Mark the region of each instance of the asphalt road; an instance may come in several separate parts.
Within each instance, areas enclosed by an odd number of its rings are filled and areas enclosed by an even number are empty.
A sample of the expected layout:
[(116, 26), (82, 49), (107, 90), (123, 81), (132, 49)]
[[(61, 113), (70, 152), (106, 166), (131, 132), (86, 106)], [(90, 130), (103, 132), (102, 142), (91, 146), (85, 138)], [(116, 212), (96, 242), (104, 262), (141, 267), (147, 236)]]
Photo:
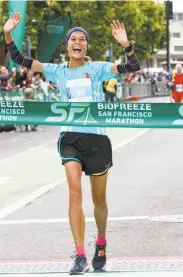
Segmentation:
[[(114, 165), (109, 174), (108, 191), (109, 219), (107, 233), (109, 258), (140, 257), (183, 257), (183, 227), (181, 219), (183, 215), (183, 185), (181, 156), (182, 152), (183, 130), (146, 130), (126, 129), (120, 130), (109, 130), (114, 150)], [(56, 151), (56, 143), (59, 131), (59, 127), (43, 127), (43, 130), (35, 133), (22, 133), (0, 134), (0, 183), (2, 190), (0, 198), (0, 259), (70, 259), (73, 252), (73, 243), (67, 217), (68, 195), (67, 184), (64, 179), (64, 171)], [(96, 229), (93, 219), (93, 208), (90, 195), (90, 186), (88, 178), (83, 176), (84, 201), (83, 206), (87, 218), (86, 233), (86, 246), (88, 257), (92, 258), (94, 250), (94, 238), (96, 234)], [(26, 203), (26, 206), (17, 209), (17, 203), (38, 189), (52, 183), (58, 183), (39, 197)], [(158, 100), (165, 101), (168, 99)]]
[[(128, 256), (138, 257), (159, 256), (183, 256), (183, 226), (179, 223), (174, 223), (154, 221), (150, 218), (165, 215), (181, 215), (183, 210), (183, 190), (182, 167), (180, 151), (183, 138), (183, 130), (151, 130), (114, 153), (114, 166), (109, 173), (108, 192), (109, 217), (113, 218), (108, 222), (108, 257), (120, 257)], [(10, 259), (21, 258), (19, 259), (52, 258), (69, 258), (72, 253), (73, 245), (68, 223), (59, 221), (59, 219), (67, 219), (68, 193), (66, 181), (62, 183), (49, 192), (25, 207), (8, 216), (3, 220), (16, 220), (8, 225), (1, 225), (0, 232), (0, 257)], [(87, 177), (83, 176), (84, 203), (83, 204), (86, 217), (90, 218), (94, 215), (90, 195), (90, 186)], [(93, 243), (89, 244), (93, 240), (96, 233), (94, 222), (87, 222), (86, 238), (87, 250), (91, 258), (93, 251)], [(21, 220), (29, 219), (29, 222), (22, 224)], [(56, 222), (48, 222), (52, 219), (56, 219)], [(30, 222), (37, 218), (37, 222)], [(125, 221), (125, 217), (129, 217)]]

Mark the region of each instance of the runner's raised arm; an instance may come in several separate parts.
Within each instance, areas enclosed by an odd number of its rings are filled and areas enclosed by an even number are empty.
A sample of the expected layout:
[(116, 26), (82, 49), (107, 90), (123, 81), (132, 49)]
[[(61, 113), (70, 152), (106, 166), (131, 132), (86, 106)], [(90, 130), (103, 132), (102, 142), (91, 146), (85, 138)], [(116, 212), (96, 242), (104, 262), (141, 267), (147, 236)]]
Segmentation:
[(124, 49), (124, 50), (127, 55), (127, 63), (117, 64), (119, 65), (113, 65), (112, 69), (112, 73), (116, 73), (116, 74), (120, 73), (121, 74), (128, 73), (140, 70), (140, 64), (133, 50), (133, 48), (131, 44), (129, 42), (126, 31), (124, 25), (117, 20), (118, 21), (113, 20), (112, 24), (111, 22), (112, 34), (116, 41), (117, 40)]
[(39, 61), (31, 59), (31, 58), (23, 56), (17, 48), (14, 42), (12, 37), (11, 32), (19, 23), (21, 19), (21, 17), (20, 13), (13, 13), (7, 21), (4, 26), (4, 34), (7, 48), (11, 58), (14, 62), (24, 67), (26, 67), (32, 70), (33, 71), (43, 72), (43, 68), (42, 63), (39, 62)]

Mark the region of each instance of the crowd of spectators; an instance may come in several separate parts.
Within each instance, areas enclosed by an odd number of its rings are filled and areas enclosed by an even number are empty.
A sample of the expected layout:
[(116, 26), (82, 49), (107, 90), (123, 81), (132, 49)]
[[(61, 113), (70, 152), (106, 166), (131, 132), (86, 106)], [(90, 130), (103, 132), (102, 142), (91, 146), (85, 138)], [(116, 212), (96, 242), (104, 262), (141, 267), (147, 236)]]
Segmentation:
[[(30, 87), (38, 89), (39, 88), (45, 91), (49, 88), (53, 89), (57, 89), (56, 85), (50, 82), (46, 81), (44, 75), (38, 72), (33, 73), (31, 70), (25, 68), (19, 67), (19, 69), (14, 68), (13, 67), (12, 72), (9, 72), (7, 68), (5, 66), (1, 66), (0, 71), (0, 76), (6, 76), (6, 78), (0, 79), (0, 90), (4, 90), (8, 91), (17, 90), (17, 89)], [(143, 71), (139, 71), (139, 72), (127, 74), (120, 77), (120, 82), (129, 84), (138, 83), (143, 83), (159, 81), (166, 81), (171, 79), (172, 72), (168, 73), (165, 71), (163, 71), (159, 73), (148, 72), (144, 73)]]
[[(56, 89), (58, 88), (55, 85), (50, 82), (46, 81), (44, 76), (42, 73), (36, 72), (33, 73), (32, 71), (26, 68), (20, 67), (17, 71), (16, 68), (12, 68), (12, 71), (8, 71), (8, 70), (5, 66), (1, 66), (0, 70), (0, 90), (12, 91), (13, 90), (24, 89), (30, 87), (45, 90), (49, 88)], [(1, 78), (2, 75), (3, 78)]]
[(159, 82), (163, 81), (166, 82), (171, 79), (172, 75), (173, 75), (173, 71), (172, 70), (169, 72), (165, 71), (159, 72), (145, 72), (141, 71), (133, 73), (128, 74), (121, 76), (120, 81), (124, 82), (125, 83), (131, 84), (136, 83), (143, 83)]

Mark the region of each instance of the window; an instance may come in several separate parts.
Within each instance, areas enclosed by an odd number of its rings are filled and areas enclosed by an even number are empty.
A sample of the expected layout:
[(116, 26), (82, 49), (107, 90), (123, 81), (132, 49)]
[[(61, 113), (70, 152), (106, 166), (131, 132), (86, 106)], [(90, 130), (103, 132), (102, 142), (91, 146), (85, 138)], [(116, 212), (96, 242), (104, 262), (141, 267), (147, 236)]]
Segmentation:
[(183, 20), (183, 14), (181, 13), (179, 13), (178, 16), (178, 20)]
[(176, 38), (180, 38), (180, 33), (173, 33), (173, 37)]
[(183, 46), (174, 46), (174, 50), (177, 51), (183, 51)]
[(173, 20), (176, 20), (177, 18), (177, 14), (175, 13), (173, 13)]

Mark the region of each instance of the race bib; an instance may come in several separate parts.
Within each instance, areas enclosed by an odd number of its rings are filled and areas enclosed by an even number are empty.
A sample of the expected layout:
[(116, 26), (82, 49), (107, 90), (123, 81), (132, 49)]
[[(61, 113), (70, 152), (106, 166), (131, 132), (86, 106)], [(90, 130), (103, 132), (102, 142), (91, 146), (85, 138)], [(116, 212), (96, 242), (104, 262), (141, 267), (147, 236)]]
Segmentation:
[(176, 91), (181, 93), (182, 91), (183, 93), (183, 85), (179, 84), (180, 85), (176, 85)]
[(91, 79), (89, 78), (85, 78), (87, 79), (82, 79), (68, 80), (66, 81), (66, 85), (68, 101), (71, 102), (92, 102), (92, 94)]

